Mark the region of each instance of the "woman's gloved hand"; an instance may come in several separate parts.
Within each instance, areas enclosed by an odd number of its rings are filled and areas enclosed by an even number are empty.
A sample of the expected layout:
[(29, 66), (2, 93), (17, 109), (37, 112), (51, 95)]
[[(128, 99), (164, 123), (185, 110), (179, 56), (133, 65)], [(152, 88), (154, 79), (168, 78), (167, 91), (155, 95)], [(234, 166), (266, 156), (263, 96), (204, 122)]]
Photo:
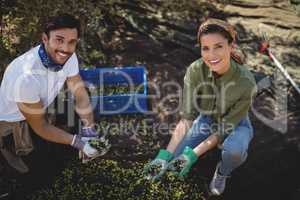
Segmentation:
[(168, 162), (173, 158), (173, 154), (166, 150), (162, 149), (161, 149), (155, 159), (153, 160), (144, 167), (144, 169), (143, 173), (145, 174), (145, 178), (149, 180), (158, 180), (163, 174), (166, 170), (168, 165)]
[(180, 177), (185, 177), (189, 172), (192, 167), (193, 164), (198, 160), (198, 156), (196, 154), (193, 150), (193, 149), (187, 146), (186, 146), (182, 154), (174, 159), (168, 164), (167, 169), (169, 171), (174, 174), (179, 176)]

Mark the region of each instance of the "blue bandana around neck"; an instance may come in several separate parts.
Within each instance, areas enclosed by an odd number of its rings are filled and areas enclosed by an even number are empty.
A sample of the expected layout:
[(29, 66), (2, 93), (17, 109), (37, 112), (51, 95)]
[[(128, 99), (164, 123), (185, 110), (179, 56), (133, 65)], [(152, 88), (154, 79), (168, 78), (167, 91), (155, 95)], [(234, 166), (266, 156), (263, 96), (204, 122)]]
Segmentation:
[(46, 52), (44, 45), (45, 44), (41, 44), (39, 48), (38, 53), (42, 63), (48, 70), (56, 72), (60, 71), (63, 67), (64, 65), (54, 63), (54, 61), (50, 58)]

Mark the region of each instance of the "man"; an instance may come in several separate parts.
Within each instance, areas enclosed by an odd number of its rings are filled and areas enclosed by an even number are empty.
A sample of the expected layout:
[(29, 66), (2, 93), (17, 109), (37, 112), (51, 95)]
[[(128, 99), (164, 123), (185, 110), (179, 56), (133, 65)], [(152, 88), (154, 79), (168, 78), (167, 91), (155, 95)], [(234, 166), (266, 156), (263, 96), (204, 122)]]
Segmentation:
[[(28, 171), (21, 161), (11, 157), (4, 148), (2, 138), (7, 135), (13, 134), (15, 150), (17, 155), (27, 155), (33, 148), (29, 133), (28, 125), (30, 125), (34, 132), (44, 139), (52, 142), (69, 145), (77, 149), (87, 157), (91, 159), (101, 155), (98, 151), (90, 146), (87, 141), (92, 138), (97, 138), (99, 135), (94, 127), (94, 121), (92, 109), (89, 98), (79, 74), (78, 60), (75, 51), (80, 35), (80, 22), (72, 16), (67, 14), (63, 14), (52, 19), (47, 23), (42, 34), (42, 43), (36, 47), (28, 51), (11, 62), (7, 68), (4, 74), (0, 89), (0, 145), (2, 153), (9, 163), (19, 171), (24, 172)], [(63, 86), (65, 82), (75, 98), (76, 106), (76, 110), (82, 120), (83, 124), (80, 134), (71, 134), (48, 123), (45, 114), (45, 110), (53, 101)]]

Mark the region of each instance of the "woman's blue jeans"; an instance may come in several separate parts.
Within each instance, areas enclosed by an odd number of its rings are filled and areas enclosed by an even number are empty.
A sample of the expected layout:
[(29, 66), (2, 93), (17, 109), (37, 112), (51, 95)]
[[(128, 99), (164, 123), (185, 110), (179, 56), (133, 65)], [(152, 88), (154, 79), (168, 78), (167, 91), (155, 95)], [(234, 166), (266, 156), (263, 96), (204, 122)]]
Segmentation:
[[(219, 170), (219, 172), (223, 175), (229, 176), (233, 170), (239, 166), (246, 161), (248, 148), (250, 142), (253, 137), (253, 129), (250, 121), (248, 116), (239, 122), (239, 123), (231, 133), (227, 137), (224, 141), (222, 145), (222, 158)], [(194, 148), (203, 141), (209, 137), (212, 133), (212, 126), (215, 125), (213, 120), (209, 116), (203, 115), (199, 115), (199, 117), (194, 121), (192, 126), (177, 147), (175, 153), (174, 152), (175, 157), (179, 156), (183, 151), (186, 146)]]

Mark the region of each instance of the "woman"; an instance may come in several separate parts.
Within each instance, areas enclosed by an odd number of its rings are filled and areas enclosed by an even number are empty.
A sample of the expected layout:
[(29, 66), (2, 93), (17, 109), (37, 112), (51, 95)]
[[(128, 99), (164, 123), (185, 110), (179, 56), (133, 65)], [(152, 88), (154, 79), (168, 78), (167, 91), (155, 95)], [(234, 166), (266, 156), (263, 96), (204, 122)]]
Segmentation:
[(210, 18), (203, 23), (199, 28), (198, 35), (198, 40), (201, 46), (201, 53), (202, 57), (191, 64), (188, 68), (184, 78), (183, 101), (182, 110), (181, 114), (182, 118), (177, 125), (172, 135), (172, 137), (166, 149), (161, 149), (156, 158), (145, 167), (145, 172), (148, 178), (157, 179), (167, 170), (172, 170), (181, 177), (186, 176), (198, 158), (209, 150), (218, 146), (222, 146), (222, 159), (217, 165), (215, 173), (210, 185), (210, 190), (214, 195), (218, 195), (222, 194), (225, 188), (226, 178), (228, 178), (233, 170), (246, 161), (248, 146), (253, 136), (253, 131), (252, 126), (249, 120), (248, 113), (251, 103), (252, 98), (256, 91), (256, 84), (253, 76), (242, 63), (241, 60), (234, 51), (234, 47), (236, 35), (234, 28), (226, 22), (218, 19)]

